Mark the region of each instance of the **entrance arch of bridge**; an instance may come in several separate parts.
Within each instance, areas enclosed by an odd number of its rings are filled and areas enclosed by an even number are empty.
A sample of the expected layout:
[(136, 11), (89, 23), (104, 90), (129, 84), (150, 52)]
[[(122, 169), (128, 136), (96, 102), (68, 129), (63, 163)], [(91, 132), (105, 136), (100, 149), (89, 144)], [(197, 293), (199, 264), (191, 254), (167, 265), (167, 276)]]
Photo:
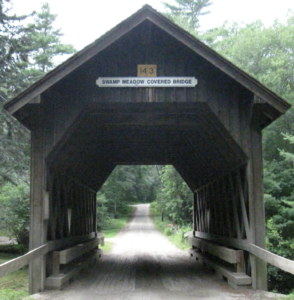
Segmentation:
[[(265, 228), (263, 199), (261, 130), (290, 108), (287, 103), (255, 80), (147, 5), (138, 12), (48, 74), (24, 92), (6, 104), (5, 108), (32, 131), (31, 215), (30, 246), (32, 250), (46, 242), (96, 234), (96, 194), (117, 164), (172, 164), (187, 183), (194, 194), (193, 216), (194, 236), (217, 242), (238, 249), (247, 250), (250, 242), (264, 249), (265, 243)], [(198, 83), (195, 87), (169, 86), (101, 87), (96, 84), (97, 78), (133, 78), (138, 76), (138, 65), (156, 66), (157, 81), (167, 77), (196, 78)], [(43, 290), (46, 277), (50, 274), (48, 255), (30, 264), (30, 292), (34, 293)], [(254, 288), (266, 289), (266, 266), (264, 262), (248, 254), (246, 261), (246, 272), (251, 275)]]

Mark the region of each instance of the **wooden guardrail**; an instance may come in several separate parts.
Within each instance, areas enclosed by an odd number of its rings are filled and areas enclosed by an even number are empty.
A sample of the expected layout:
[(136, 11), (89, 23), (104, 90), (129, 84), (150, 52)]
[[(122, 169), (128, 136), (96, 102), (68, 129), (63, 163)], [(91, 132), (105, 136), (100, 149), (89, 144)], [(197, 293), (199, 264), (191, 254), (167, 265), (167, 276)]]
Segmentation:
[(190, 255), (203, 264), (209, 265), (213, 269), (215, 270), (216, 275), (220, 278), (226, 278), (228, 282), (231, 286), (237, 287), (242, 286), (250, 286), (252, 283), (251, 277), (245, 274), (245, 270), (244, 251), (231, 249), (224, 246), (221, 246), (212, 242), (195, 237), (188, 237), (189, 244), (193, 246), (189, 251)]
[(250, 253), (262, 260), (284, 271), (285, 271), (294, 275), (294, 261), (287, 259), (272, 253), (253, 244), (250, 244)]
[[(256, 257), (280, 269), (284, 271), (294, 275), (294, 261), (285, 258), (259, 247), (253, 244), (247, 244), (244, 248), (245, 251), (247, 251)], [(187, 232), (184, 236), (188, 238), (193, 236), (193, 232)], [(208, 240), (212, 242), (214, 240)]]
[[(90, 233), (90, 234), (82, 236), (68, 238), (49, 242), (35, 249), (30, 251), (24, 255), (9, 261), (0, 265), (0, 278), (4, 276), (8, 275), (26, 266), (31, 262), (35, 260), (49, 252), (65, 247), (74, 245), (91, 239), (95, 237), (95, 232)], [(98, 233), (98, 237), (104, 242), (104, 234)]]
[(42, 246), (31, 251), (24, 255), (9, 261), (0, 265), (0, 278), (20, 269), (26, 266), (31, 262), (40, 257), (48, 252), (49, 244), (46, 244)]
[[(88, 266), (98, 259), (102, 254), (102, 250), (97, 247), (104, 242), (102, 238), (97, 237), (90, 240), (80, 244), (72, 246), (62, 250), (53, 251), (52, 260), (52, 274), (46, 278), (45, 284), (45, 288), (54, 289), (61, 289), (73, 279), (80, 271)], [(71, 263), (75, 261), (75, 264)]]

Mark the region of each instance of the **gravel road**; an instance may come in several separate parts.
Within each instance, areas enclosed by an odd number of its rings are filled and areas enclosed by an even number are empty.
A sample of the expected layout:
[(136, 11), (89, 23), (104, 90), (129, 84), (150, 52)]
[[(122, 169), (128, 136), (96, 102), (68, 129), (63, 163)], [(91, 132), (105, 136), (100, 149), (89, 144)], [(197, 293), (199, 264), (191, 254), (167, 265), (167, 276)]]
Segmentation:
[(233, 289), (226, 282), (219, 279), (209, 270), (190, 258), (187, 252), (178, 249), (174, 246), (162, 235), (155, 228), (149, 216), (149, 205), (136, 205), (136, 210), (133, 218), (128, 224), (115, 238), (111, 239), (114, 245), (113, 250), (105, 255), (81, 274), (74, 282), (61, 291), (47, 291), (43, 293), (34, 295), (34, 299), (45, 300), (79, 300), (83, 299), (120, 300), (187, 300), (198, 299), (221, 300), (270, 299), (278, 299), (274, 294), (254, 291), (249, 289)]

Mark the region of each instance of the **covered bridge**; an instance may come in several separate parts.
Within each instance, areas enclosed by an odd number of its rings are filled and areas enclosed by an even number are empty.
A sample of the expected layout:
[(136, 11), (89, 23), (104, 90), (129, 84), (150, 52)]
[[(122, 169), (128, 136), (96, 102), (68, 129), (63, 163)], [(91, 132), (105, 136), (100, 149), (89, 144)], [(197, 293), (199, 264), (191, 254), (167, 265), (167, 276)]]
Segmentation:
[[(61, 246), (69, 241), (75, 243), (92, 238), (96, 233), (96, 194), (116, 166), (124, 164), (172, 164), (194, 193), (193, 236), (247, 252), (245, 262), (246, 273), (251, 276), (253, 289), (266, 289), (266, 263), (252, 254), (250, 244), (265, 248), (265, 225), (263, 196), (262, 129), (287, 111), (290, 105), (274, 93), (201, 42), (147, 5), (58, 67), (13, 99), (5, 104), (5, 109), (31, 130), (31, 209), (30, 250), (49, 243)], [(50, 266), (53, 257), (46, 252), (30, 263), (30, 293), (44, 290), (46, 278), (52, 272)]]

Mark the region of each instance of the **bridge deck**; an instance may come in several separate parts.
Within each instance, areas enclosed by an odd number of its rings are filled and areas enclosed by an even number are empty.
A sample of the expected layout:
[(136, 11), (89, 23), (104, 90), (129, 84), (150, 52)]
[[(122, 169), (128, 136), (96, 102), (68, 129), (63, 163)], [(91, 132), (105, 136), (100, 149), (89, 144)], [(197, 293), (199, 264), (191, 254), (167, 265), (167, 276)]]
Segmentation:
[[(167, 299), (171, 300), (200, 299), (220, 299), (224, 300), (239, 299), (261, 299), (259, 293), (249, 289), (232, 289), (226, 282), (219, 279), (209, 270), (190, 258), (187, 252), (179, 250), (171, 244), (154, 227), (150, 218), (148, 205), (138, 205), (133, 219), (119, 235), (112, 240), (114, 247), (111, 253), (107, 254), (100, 260), (82, 273), (74, 282), (61, 291), (47, 291), (43, 293), (34, 295), (34, 299), (53, 300), (104, 299), (118, 300), (125, 299), (148, 300)], [(270, 299), (264, 293), (262, 299)]]

